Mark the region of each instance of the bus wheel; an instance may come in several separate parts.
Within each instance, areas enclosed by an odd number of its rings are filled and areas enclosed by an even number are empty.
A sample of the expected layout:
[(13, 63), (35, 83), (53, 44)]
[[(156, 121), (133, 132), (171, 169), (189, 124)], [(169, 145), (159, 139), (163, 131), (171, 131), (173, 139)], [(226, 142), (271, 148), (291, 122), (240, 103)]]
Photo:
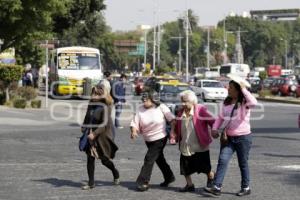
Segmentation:
[(49, 92), (51, 92), (50, 95), (52, 99), (58, 99), (58, 86), (54, 86), (52, 90)]

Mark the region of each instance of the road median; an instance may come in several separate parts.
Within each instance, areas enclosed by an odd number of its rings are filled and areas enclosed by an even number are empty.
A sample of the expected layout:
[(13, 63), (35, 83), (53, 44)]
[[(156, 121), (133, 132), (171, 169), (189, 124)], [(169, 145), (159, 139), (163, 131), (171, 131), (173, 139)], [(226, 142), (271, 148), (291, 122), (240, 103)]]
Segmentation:
[(262, 101), (273, 102), (283, 103), (294, 104), (300, 105), (300, 98), (286, 97), (281, 97), (269, 96), (261, 97), (257, 96), (257, 99)]

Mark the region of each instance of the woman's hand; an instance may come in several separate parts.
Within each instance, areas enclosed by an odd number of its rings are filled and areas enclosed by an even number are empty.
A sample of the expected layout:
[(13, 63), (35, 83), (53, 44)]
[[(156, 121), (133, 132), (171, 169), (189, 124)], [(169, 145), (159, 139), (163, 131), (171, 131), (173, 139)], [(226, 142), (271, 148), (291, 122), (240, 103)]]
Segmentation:
[(242, 89), (246, 88), (246, 87), (245, 83), (241, 81), (239, 84), (241, 88)]
[(92, 142), (95, 138), (95, 136), (92, 131), (88, 136), (89, 141)]
[(214, 139), (218, 138), (219, 136), (219, 134), (217, 130), (212, 130), (211, 134)]
[(134, 140), (135, 139), (139, 136), (138, 135), (136, 131), (132, 131), (131, 134), (130, 138)]

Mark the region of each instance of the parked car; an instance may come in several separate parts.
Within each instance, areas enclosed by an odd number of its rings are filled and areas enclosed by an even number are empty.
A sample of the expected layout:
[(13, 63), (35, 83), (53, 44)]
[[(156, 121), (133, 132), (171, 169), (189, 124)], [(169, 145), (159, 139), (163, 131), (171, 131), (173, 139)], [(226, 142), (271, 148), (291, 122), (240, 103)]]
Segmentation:
[(260, 91), (262, 87), (262, 83), (261, 83), (260, 79), (256, 80), (253, 80), (250, 82), (251, 86), (249, 89), (250, 92), (254, 93), (258, 93), (258, 91)]
[(272, 94), (282, 96), (293, 96), (295, 95), (298, 84), (297, 81), (291, 79), (285, 78), (279, 78), (275, 80), (274, 81), (271, 85), (271, 90)]
[(228, 93), (228, 91), (219, 81), (215, 80), (212, 80), (204, 79), (196, 82), (195, 86), (192, 86), (193, 91), (205, 101), (210, 100), (216, 101), (217, 100), (223, 100), (227, 97)]
[(273, 83), (276, 83), (273, 81), (275, 81), (280, 77), (269, 77), (265, 79), (264, 79), (261, 85), (262, 89), (271, 89)]
[(295, 91), (297, 99), (299, 96), (300, 98), (300, 85), (298, 85), (296, 91)]
[(279, 90), (279, 95), (282, 96), (294, 96), (297, 88), (298, 84), (296, 80), (288, 79), (284, 79), (280, 85)]

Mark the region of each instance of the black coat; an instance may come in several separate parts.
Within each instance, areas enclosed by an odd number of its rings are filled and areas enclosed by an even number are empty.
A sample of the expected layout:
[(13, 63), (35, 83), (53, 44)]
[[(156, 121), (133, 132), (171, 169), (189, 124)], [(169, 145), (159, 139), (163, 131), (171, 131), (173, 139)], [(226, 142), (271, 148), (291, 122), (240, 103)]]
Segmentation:
[(101, 102), (90, 102), (84, 119), (84, 124), (83, 122), (82, 128), (87, 128), (92, 129), (96, 137), (93, 144), (96, 148), (100, 159), (104, 156), (113, 159), (115, 156), (115, 154), (118, 149), (117, 145), (115, 144), (112, 138), (113, 125), (111, 115), (111, 106), (105, 104)]

